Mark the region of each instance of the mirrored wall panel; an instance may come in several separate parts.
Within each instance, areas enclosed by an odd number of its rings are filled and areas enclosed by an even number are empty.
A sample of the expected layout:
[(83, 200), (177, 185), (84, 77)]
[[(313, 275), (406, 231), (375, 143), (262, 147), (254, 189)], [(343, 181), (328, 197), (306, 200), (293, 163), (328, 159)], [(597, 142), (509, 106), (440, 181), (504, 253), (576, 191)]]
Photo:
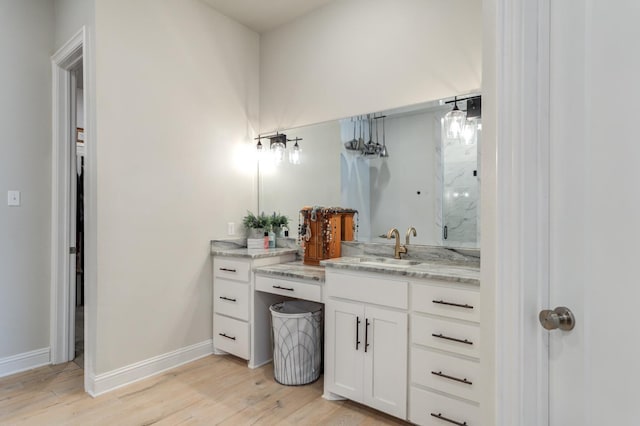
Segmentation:
[[(481, 132), (481, 121), (479, 115), (465, 121), (457, 134), (450, 136), (445, 127), (445, 115), (453, 109), (452, 98), (283, 131), (288, 141), (285, 154), (279, 162), (274, 160), (267, 139), (259, 168), (259, 209), (267, 214), (276, 212), (289, 216), (291, 236), (296, 236), (299, 222), (298, 211), (305, 206), (338, 206), (357, 210), (357, 240), (372, 242), (391, 242), (386, 239), (387, 232), (394, 227), (399, 229), (402, 236), (411, 225), (417, 229), (418, 236), (411, 239), (413, 244), (458, 247), (479, 247), (479, 190), (478, 149)], [(296, 139), (299, 146), (299, 161), (286, 161)], [(465, 100), (457, 103), (461, 110), (466, 111)]]

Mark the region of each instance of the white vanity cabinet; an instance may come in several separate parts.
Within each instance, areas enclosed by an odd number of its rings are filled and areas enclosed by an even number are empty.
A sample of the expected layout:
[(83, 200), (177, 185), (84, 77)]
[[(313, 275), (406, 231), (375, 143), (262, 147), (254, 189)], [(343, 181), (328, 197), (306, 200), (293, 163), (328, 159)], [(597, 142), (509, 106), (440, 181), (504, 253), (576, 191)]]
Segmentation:
[(325, 339), (325, 398), (345, 397), (406, 420), (407, 398), (408, 281), (382, 278), (356, 272), (350, 273), (326, 269)]
[(410, 380), (409, 399), (409, 421), (421, 425), (432, 425), (455, 424), (471, 426), (479, 425), (479, 405), (481, 386), (479, 382), (480, 372), (479, 350), (480, 346), (480, 289), (478, 284), (465, 284), (432, 280), (412, 281), (411, 288), (411, 329), (409, 375)]
[(254, 368), (271, 361), (270, 343), (269, 314), (268, 308), (271, 303), (275, 303), (274, 296), (255, 291), (255, 276), (253, 269), (257, 267), (293, 261), (296, 254), (289, 253), (277, 255), (257, 257), (253, 256), (214, 256), (213, 261), (213, 341), (214, 353), (219, 354), (228, 353), (247, 360), (249, 367)]

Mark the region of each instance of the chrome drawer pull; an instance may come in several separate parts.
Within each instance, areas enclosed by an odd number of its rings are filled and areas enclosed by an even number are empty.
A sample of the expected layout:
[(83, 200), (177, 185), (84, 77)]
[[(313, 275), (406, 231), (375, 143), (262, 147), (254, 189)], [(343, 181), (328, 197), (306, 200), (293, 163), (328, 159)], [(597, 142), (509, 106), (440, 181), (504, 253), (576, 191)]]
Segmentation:
[(442, 334), (438, 334), (432, 333), (432, 336), (437, 338), (444, 339), (461, 343), (471, 345), (474, 343), (470, 341), (469, 340), (465, 339), (464, 340), (450, 337), (449, 337)]
[(220, 336), (227, 338), (231, 340), (236, 340), (236, 337), (229, 336), (224, 333), (219, 333)]
[(223, 296), (218, 297), (223, 300), (232, 301), (230, 302), (235, 302), (238, 300), (236, 299), (230, 298)]
[(432, 416), (441, 420), (460, 426), (470, 426), (466, 423), (468, 422), (458, 422), (448, 418), (441, 415), (441, 413), (436, 414), (434, 413), (430, 413), (431, 415)]
[(467, 380), (466, 378), (462, 379), (461, 379), (451, 376), (444, 374), (440, 371), (439, 372), (431, 371), (431, 374), (441, 377), (445, 378), (459, 382), (470, 385), (472, 385), (472, 382)]
[(460, 304), (449, 302), (447, 302), (441, 299), (442, 300), (432, 300), (433, 304), (438, 304), (457, 307), (468, 309), (474, 309), (474, 306), (466, 304)]
[(276, 289), (280, 289), (290, 291), (294, 291), (294, 288), (289, 288), (273, 285), (275, 286), (271, 286)]
[(236, 273), (237, 271), (236, 269), (222, 268), (223, 267), (219, 268), (219, 270), (229, 272)]

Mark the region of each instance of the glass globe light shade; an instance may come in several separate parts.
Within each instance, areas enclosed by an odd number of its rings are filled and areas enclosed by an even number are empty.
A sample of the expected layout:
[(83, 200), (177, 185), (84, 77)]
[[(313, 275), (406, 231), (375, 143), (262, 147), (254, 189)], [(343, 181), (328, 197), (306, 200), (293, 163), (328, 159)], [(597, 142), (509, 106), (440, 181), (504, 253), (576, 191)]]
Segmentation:
[(476, 141), (477, 130), (477, 126), (475, 120), (466, 120), (463, 128), (461, 134), (462, 139), (466, 145), (473, 145)]
[(295, 144), (289, 153), (289, 161), (291, 164), (298, 165), (300, 164), (300, 155), (301, 149), (297, 142)]
[(455, 105), (452, 111), (447, 113), (444, 118), (445, 130), (447, 138), (452, 139), (456, 139), (460, 137), (463, 130), (466, 119), (466, 113), (462, 111)]

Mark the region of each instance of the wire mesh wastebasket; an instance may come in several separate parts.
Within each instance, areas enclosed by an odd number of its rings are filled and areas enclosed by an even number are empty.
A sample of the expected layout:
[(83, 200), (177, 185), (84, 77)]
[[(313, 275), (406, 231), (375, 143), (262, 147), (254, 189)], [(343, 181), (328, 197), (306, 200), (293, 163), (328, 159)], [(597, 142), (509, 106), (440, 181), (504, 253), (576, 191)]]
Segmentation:
[(318, 303), (300, 300), (293, 300), (274, 304), (270, 306), (272, 320), (274, 377), (277, 382), (286, 385), (301, 385), (311, 383), (319, 378), (322, 365), (322, 309), (323, 305)]

